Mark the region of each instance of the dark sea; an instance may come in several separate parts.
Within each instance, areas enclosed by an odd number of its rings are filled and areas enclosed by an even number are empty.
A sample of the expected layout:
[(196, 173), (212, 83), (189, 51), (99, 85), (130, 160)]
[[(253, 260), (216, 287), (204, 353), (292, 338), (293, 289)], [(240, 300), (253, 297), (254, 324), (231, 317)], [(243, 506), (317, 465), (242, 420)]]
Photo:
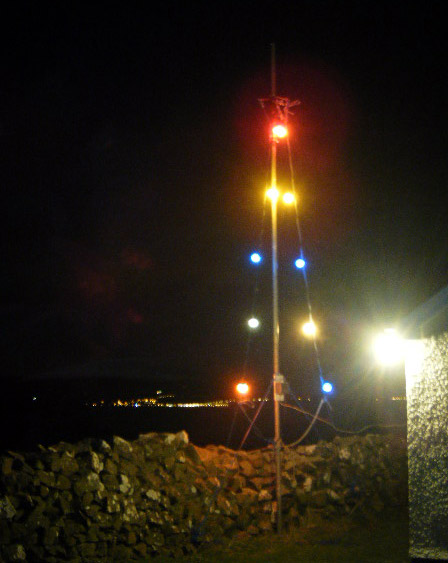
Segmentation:
[[(274, 433), (273, 404), (271, 400), (264, 403), (254, 422), (260, 403), (232, 403), (227, 407), (114, 407), (109, 400), (102, 406), (93, 407), (87, 382), (81, 391), (69, 385), (59, 386), (50, 390), (22, 385), (8, 385), (2, 393), (0, 407), (0, 450), (33, 451), (40, 445), (49, 446), (62, 441), (73, 443), (86, 438), (97, 438), (109, 440), (115, 435), (130, 440), (137, 439), (139, 435), (151, 432), (177, 432), (184, 430), (188, 433), (190, 441), (199, 447), (211, 444), (222, 445), (235, 449), (254, 449), (272, 444)], [(378, 400), (371, 397), (344, 399), (333, 397), (322, 408), (319, 417), (302, 443), (306, 444), (315, 443), (320, 440), (331, 440), (335, 435), (348, 436), (351, 432), (360, 431), (364, 434), (376, 432), (406, 434), (406, 401)], [(281, 434), (284, 443), (291, 443), (300, 438), (309, 427), (320, 401), (320, 396), (312, 399), (288, 403), (308, 413), (285, 407), (280, 408)], [(337, 432), (329, 423), (338, 428)]]

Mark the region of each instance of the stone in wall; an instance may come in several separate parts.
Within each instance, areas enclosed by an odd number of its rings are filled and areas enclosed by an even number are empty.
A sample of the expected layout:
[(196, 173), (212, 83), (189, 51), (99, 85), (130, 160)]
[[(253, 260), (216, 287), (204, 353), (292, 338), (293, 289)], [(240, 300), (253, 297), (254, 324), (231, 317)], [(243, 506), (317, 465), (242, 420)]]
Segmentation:
[[(0, 458), (0, 561), (132, 561), (164, 553), (175, 558), (198, 548), (201, 544), (232, 536), (238, 529), (257, 535), (272, 530), (275, 522), (275, 478), (272, 448), (247, 452), (212, 446), (200, 449), (189, 443), (187, 433), (173, 434), (144, 434), (131, 443), (117, 436), (110, 443), (99, 440), (85, 440), (74, 445), (63, 443), (31, 453), (8, 452)], [(406, 445), (404, 441), (374, 435), (361, 438), (337, 438), (332, 442), (284, 449), (282, 453), (282, 507), (285, 526), (309, 525), (358, 510), (381, 510), (384, 505), (406, 503)]]

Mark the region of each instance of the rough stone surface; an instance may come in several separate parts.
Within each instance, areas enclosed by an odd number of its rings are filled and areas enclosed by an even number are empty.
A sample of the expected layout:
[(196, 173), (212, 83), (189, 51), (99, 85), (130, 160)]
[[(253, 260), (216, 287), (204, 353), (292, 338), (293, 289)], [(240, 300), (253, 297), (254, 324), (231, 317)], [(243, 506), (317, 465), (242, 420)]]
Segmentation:
[(448, 561), (448, 435), (446, 422), (448, 418), (448, 332), (437, 337), (413, 342), (406, 368), (408, 423), (409, 475), (410, 555), (415, 558), (441, 560)]
[[(94, 562), (135, 561), (161, 554), (177, 558), (198, 548), (205, 543), (230, 537), (241, 529), (254, 536), (271, 531), (275, 522), (275, 472), (272, 448), (247, 452), (212, 446), (200, 448), (189, 443), (186, 431), (175, 434), (144, 434), (131, 443), (115, 436), (111, 444), (103, 441), (86, 440), (74, 445), (62, 443), (50, 448), (40, 447), (38, 453), (7, 453), (0, 458), (0, 561), (90, 561)], [(282, 478), (283, 518), (285, 527), (311, 525), (355, 511), (379, 511), (386, 505), (407, 503), (406, 441), (391, 437), (370, 435), (365, 437), (337, 438), (332, 442), (284, 449)]]

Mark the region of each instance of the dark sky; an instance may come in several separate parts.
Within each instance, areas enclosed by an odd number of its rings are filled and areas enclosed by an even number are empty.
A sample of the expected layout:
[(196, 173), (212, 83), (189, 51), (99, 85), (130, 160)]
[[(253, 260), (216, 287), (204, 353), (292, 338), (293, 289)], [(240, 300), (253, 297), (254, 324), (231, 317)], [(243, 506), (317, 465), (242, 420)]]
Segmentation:
[[(258, 100), (270, 94), (270, 43), (277, 45), (277, 93), (302, 102), (292, 118), (291, 143), (312, 302), (321, 333), (319, 342), (324, 368), (344, 385), (360, 368), (365, 336), (371, 329), (395, 322), (448, 283), (447, 251), (446, 69), (444, 40), (447, 10), (444, 2), (310, 2), (162, 2), (149, 9), (147, 3), (18, 2), (2, 19), (0, 114), (2, 209), (2, 319), (7, 350), (2, 377), (105, 373), (191, 376), (197, 384), (226, 386), (247, 363), (248, 375), (263, 389), (271, 374), (270, 273), (268, 261), (260, 272), (255, 310), (263, 322), (248, 351), (245, 323), (254, 302), (255, 274), (247, 259), (262, 229), (263, 195), (269, 175), (267, 128)], [(289, 267), (298, 250), (293, 213), (282, 209), (279, 217), (282, 369), (299, 390), (312, 388), (313, 359), (310, 348), (299, 336), (299, 321), (307, 316), (303, 282)], [(265, 224), (264, 246), (269, 247), (269, 222)], [(280, 180), (287, 180), (286, 167), (279, 166)]]

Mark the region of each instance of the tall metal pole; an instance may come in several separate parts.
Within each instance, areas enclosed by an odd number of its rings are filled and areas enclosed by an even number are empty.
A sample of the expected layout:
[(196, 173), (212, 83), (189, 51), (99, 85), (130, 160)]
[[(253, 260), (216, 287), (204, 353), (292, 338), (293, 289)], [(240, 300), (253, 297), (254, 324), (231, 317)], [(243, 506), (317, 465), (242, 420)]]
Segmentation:
[[(281, 138), (288, 134), (286, 127), (290, 108), (299, 104), (299, 101), (290, 102), (288, 98), (277, 96), (276, 85), (275, 44), (271, 44), (271, 98), (259, 100), (263, 108), (268, 111), (272, 121), (271, 134), (271, 196), (272, 224), (272, 276), (273, 298), (273, 388), (275, 437), (274, 442), (274, 453), (276, 480), (277, 532), (282, 531), (281, 460), (281, 447), (280, 414), (279, 409), (280, 403), (284, 400), (283, 391), (284, 377), (280, 374), (279, 347), (279, 320), (278, 287), (277, 225), (277, 201), (278, 197), (277, 186), (277, 144)], [(273, 512), (276, 510), (273, 505)]]
[[(280, 376), (279, 361), (279, 322), (278, 299), (278, 268), (277, 245), (277, 198), (274, 194), (271, 199), (272, 219), (272, 275), (273, 297), (273, 388), (274, 410), (274, 452), (276, 476), (277, 525), (277, 533), (282, 531), (281, 464), (281, 444), (280, 421), (279, 402), (281, 399), (281, 391), (282, 377)], [(272, 135), (271, 144), (271, 188), (275, 195), (277, 187), (277, 179), (276, 160), (277, 152), (276, 139)], [(275, 50), (274, 43), (271, 46), (271, 95), (274, 100), (276, 94)]]
[(275, 45), (273, 42), (271, 45), (271, 96), (273, 99), (276, 95), (276, 71), (275, 50)]

